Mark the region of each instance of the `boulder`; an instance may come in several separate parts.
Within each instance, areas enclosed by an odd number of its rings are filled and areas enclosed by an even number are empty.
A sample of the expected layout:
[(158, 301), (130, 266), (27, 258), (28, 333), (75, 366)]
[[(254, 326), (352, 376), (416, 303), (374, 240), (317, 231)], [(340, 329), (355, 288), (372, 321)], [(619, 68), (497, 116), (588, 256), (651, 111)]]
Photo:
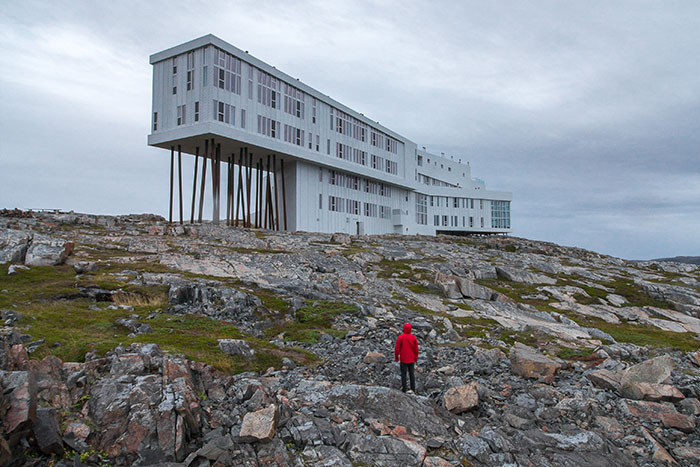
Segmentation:
[(690, 361), (695, 364), (695, 365), (700, 366), (700, 351), (697, 351), (690, 354), (689, 355)]
[(498, 277), (514, 282), (530, 284), (547, 284), (552, 285), (556, 284), (557, 280), (548, 276), (537, 274), (523, 270), (507, 267), (496, 267), (496, 272)]
[(670, 454), (649, 432), (646, 428), (640, 426), (640, 429), (645, 438), (651, 443), (652, 449), (652, 459), (662, 465), (668, 466), (679, 465), (676, 461)]
[(490, 300), (494, 292), (490, 289), (477, 284), (472, 281), (468, 279), (456, 277), (455, 281), (459, 290), (463, 297), (468, 298), (487, 300)]
[(64, 451), (61, 437), (56, 409), (52, 407), (50, 408), (43, 407), (37, 409), (36, 416), (36, 421), (33, 428), (34, 436), (40, 451), (46, 455), (62, 455)]
[(384, 353), (368, 351), (362, 361), (366, 364), (375, 364), (387, 362), (387, 358)]
[(241, 356), (247, 359), (252, 359), (255, 355), (255, 350), (249, 346), (251, 345), (247, 341), (238, 339), (218, 339), (218, 346), (221, 351), (229, 355), (236, 356)]
[(26, 254), (29, 243), (32, 237), (32, 234), (27, 232), (17, 230), (3, 229), (0, 232), (0, 264), (4, 264), (10, 262), (23, 262)]
[(33, 373), (26, 371), (13, 371), (11, 372), (0, 372), (0, 382), (7, 406), (7, 411), (2, 422), (5, 433), (10, 437), (10, 444), (13, 444), (13, 438), (18, 439), (30, 430), (36, 420), (37, 399), (36, 396), (36, 382)]
[(97, 271), (98, 267), (97, 263), (91, 262), (86, 262), (82, 261), (74, 264), (73, 268), (76, 274), (82, 274)]
[(25, 270), (29, 270), (30, 268), (26, 266), (18, 264), (11, 264), (8, 268), (8, 275), (12, 275), (17, 274), (21, 271)]
[(536, 350), (530, 347), (520, 343), (515, 343), (510, 352), (511, 371), (515, 374), (527, 378), (539, 378), (546, 382), (552, 382), (556, 373), (561, 369), (562, 364), (542, 354)]
[(674, 386), (666, 384), (661, 384), (641, 382), (635, 383), (630, 382), (621, 388), (622, 396), (630, 399), (654, 401), (671, 401), (673, 402), (682, 400), (685, 396)]
[(629, 415), (641, 418), (661, 421), (664, 426), (668, 428), (674, 428), (689, 433), (695, 431), (695, 417), (678, 413), (672, 404), (668, 403), (661, 403), (642, 401), (625, 400), (622, 404), (624, 409)]
[(700, 448), (689, 446), (679, 446), (672, 449), (673, 454), (676, 458), (685, 460), (694, 465), (700, 465)]
[(667, 380), (671, 375), (673, 367), (673, 361), (669, 355), (665, 355), (650, 359), (630, 367), (623, 371), (620, 382), (621, 388), (621, 394), (625, 397), (636, 399), (641, 399), (647, 391), (654, 391), (649, 387), (640, 387), (639, 383), (647, 383), (658, 384)]
[(343, 245), (347, 245), (351, 244), (351, 239), (350, 235), (343, 233), (333, 233), (330, 240), (333, 243), (338, 243)]
[(242, 440), (251, 441), (271, 441), (276, 433), (276, 427), (279, 417), (276, 405), (272, 404), (265, 408), (254, 412), (247, 412), (243, 419), (239, 435)]
[(145, 334), (153, 332), (152, 327), (148, 324), (139, 322), (135, 320), (127, 319), (119, 319), (115, 321), (115, 324), (126, 327), (131, 333), (136, 335)]
[(66, 241), (62, 239), (35, 233), (33, 237), (32, 241), (27, 250), (24, 263), (30, 266), (50, 266), (62, 264), (65, 260), (72, 252), (74, 247), (74, 243)]
[(604, 369), (599, 370), (596, 370), (586, 373), (586, 377), (595, 385), (603, 389), (608, 389), (620, 393), (622, 373), (617, 371), (613, 371)]
[(477, 407), (479, 403), (479, 398), (476, 381), (469, 384), (451, 388), (446, 391), (443, 399), (445, 407), (447, 410), (456, 414), (462, 413), (473, 409)]

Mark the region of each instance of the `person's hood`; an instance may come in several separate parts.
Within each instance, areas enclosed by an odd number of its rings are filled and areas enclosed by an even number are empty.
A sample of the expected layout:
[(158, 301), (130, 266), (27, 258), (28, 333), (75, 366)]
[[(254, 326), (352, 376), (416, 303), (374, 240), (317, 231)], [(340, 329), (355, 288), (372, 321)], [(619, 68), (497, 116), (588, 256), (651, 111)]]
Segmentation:
[(403, 332), (407, 334), (411, 334), (411, 330), (412, 328), (410, 323), (405, 323), (403, 328)]

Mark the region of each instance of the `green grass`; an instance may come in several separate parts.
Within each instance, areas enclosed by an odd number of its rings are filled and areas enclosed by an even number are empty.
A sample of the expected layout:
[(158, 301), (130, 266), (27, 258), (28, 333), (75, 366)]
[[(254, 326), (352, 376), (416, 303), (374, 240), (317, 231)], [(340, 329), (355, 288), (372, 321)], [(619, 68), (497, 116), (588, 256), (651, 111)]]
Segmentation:
[(297, 310), (295, 318), (277, 323), (266, 331), (266, 336), (271, 337), (283, 333), (285, 340), (309, 344), (313, 344), (325, 333), (338, 337), (343, 337), (347, 332), (334, 328), (335, 317), (342, 314), (354, 314), (360, 310), (354, 305), (326, 300), (308, 300), (305, 306)]
[(405, 287), (413, 292), (419, 294), (423, 294), (438, 295), (442, 296), (442, 291), (436, 286), (429, 287), (421, 284), (410, 284)]
[(401, 260), (391, 261), (393, 260), (382, 259), (382, 260), (374, 264), (379, 267), (378, 278), (393, 278), (395, 273), (399, 279), (410, 279), (414, 278), (415, 274), (414, 270), (409, 266), (418, 262), (421, 260)]
[(575, 348), (566, 348), (566, 347), (559, 350), (556, 355), (560, 358), (566, 360), (581, 360), (583, 361), (590, 360), (592, 356), (595, 357), (593, 353), (595, 349), (593, 348), (583, 348), (579, 349)]
[[(286, 356), (302, 364), (312, 363), (316, 358), (313, 354), (299, 349), (279, 349), (265, 341), (252, 338), (242, 333), (232, 324), (202, 316), (190, 315), (179, 316), (162, 313), (167, 305), (167, 286), (160, 285), (150, 286), (135, 285), (127, 283), (135, 276), (129, 275), (122, 281), (116, 276), (110, 275), (107, 271), (138, 270), (150, 269), (153, 263), (129, 263), (114, 265), (104, 265), (96, 273), (81, 275), (79, 282), (71, 266), (35, 267), (8, 277), (7, 272), (8, 265), (0, 265), (0, 291), (0, 307), (17, 311), (23, 317), (16, 325), (22, 332), (32, 335), (34, 340), (45, 340), (30, 357), (40, 359), (51, 354), (65, 361), (83, 361), (86, 352), (95, 351), (99, 356), (120, 344), (126, 346), (132, 343), (155, 343), (168, 352), (183, 354), (190, 359), (209, 364), (223, 372), (260, 371), (281, 365), (281, 359)], [(218, 349), (217, 340), (225, 338), (246, 339), (257, 350), (255, 358), (250, 361), (225, 354)], [(133, 306), (133, 311), (121, 309), (107, 309), (110, 302), (96, 303), (86, 298), (80, 298), (78, 287), (97, 286), (111, 290), (119, 290), (113, 297), (116, 304)], [(153, 329), (152, 333), (129, 337), (129, 330), (114, 323), (121, 318), (129, 318), (136, 314), (139, 321), (149, 324)], [(269, 293), (257, 291), (266, 306), (284, 309), (289, 305)], [(98, 311), (88, 309), (93, 304), (98, 304)]]

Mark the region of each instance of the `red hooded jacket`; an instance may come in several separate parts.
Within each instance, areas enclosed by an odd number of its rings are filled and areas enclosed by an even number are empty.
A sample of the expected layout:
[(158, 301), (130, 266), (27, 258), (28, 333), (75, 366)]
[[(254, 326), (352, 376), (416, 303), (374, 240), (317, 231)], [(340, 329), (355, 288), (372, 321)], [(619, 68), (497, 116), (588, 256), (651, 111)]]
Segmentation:
[(418, 355), (418, 345), (416, 337), (411, 334), (411, 324), (409, 323), (404, 324), (403, 333), (397, 337), (395, 348), (395, 361), (399, 360), (403, 363), (411, 363), (416, 362)]

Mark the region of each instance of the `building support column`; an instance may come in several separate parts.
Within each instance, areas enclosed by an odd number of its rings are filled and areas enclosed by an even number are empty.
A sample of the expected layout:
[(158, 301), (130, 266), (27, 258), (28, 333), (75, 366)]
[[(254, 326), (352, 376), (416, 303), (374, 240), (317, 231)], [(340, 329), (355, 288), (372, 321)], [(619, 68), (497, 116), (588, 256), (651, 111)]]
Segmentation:
[[(219, 225), (220, 221), (220, 180), (221, 146), (219, 142), (215, 147), (215, 159), (212, 166), (212, 175), (215, 179), (212, 181), (213, 195), (213, 225)], [(214, 146), (214, 141), (212, 138), (212, 146)]]
[(276, 162), (276, 154), (273, 154), (273, 169), (274, 191), (275, 217), (275, 230), (279, 231), (279, 213), (278, 190), (278, 184)]
[(287, 218), (286, 195), (285, 175), (284, 166), (284, 160), (281, 158), (280, 163), (281, 167), (282, 189), (283, 212), (284, 224), (284, 230), (287, 231)]
[(173, 192), (173, 188), (174, 180), (173, 182), (174, 172), (174, 146), (171, 146), (171, 155), (170, 174), (169, 209), (169, 223), (172, 223), (172, 214)]
[(246, 227), (249, 228), (251, 227), (251, 212), (252, 208), (251, 203), (251, 187), (253, 153), (248, 154), (248, 149), (246, 146), (245, 150), (246, 166), (247, 167), (246, 174), (246, 189), (247, 211)]
[(182, 181), (182, 164), (181, 149), (181, 145), (178, 145), (178, 168), (179, 190), (179, 222), (181, 226), (183, 223), (183, 204)]
[(197, 175), (198, 167), (199, 151), (200, 149), (198, 145), (196, 148), (195, 162), (194, 171), (193, 183), (192, 196), (191, 211), (191, 215), (190, 224), (194, 224), (195, 210), (195, 203), (197, 184)]
[(206, 175), (207, 169), (207, 161), (209, 154), (209, 140), (205, 139), (202, 170), (202, 178), (200, 190), (199, 210), (198, 217), (198, 222), (201, 224), (203, 221), (203, 210), (205, 194)]
[(231, 219), (231, 215), (232, 207), (231, 209), (232, 195), (233, 188), (232, 190), (233, 177), (232, 172), (235, 172), (235, 161), (233, 153), (232, 155), (228, 157), (227, 164), (227, 178), (226, 201), (226, 225), (231, 227), (232, 223)]

